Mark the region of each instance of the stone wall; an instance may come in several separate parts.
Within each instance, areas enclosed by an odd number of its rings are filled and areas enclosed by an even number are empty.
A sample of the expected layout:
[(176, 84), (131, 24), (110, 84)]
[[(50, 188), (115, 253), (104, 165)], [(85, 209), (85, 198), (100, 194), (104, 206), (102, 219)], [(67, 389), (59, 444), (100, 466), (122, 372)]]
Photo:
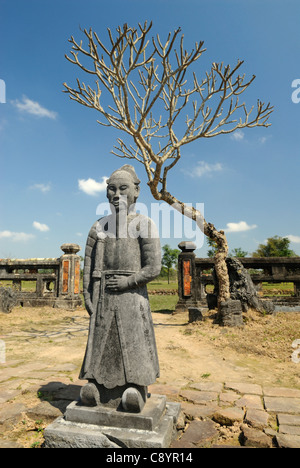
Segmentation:
[[(61, 250), (64, 252), (62, 256), (58, 258), (26, 259), (0, 259), (0, 311), (10, 313), (12, 306), (17, 305), (27, 307), (35, 307), (46, 306), (72, 309), (82, 304), (80, 293), (80, 258), (76, 253), (81, 250), (79, 245), (70, 243), (61, 245)], [(30, 284), (30, 288), (25, 286)]]

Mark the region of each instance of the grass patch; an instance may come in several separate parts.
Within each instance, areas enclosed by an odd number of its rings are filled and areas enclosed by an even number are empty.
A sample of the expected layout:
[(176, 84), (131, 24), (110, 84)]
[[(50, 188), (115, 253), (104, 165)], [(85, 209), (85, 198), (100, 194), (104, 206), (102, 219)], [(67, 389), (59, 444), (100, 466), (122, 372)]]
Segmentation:
[(157, 279), (147, 284), (147, 288), (150, 294), (152, 290), (178, 290), (178, 285), (177, 281), (170, 281), (170, 283), (169, 284), (167, 280)]
[(175, 309), (175, 307), (178, 301), (178, 296), (176, 295), (149, 295), (149, 300), (151, 311), (154, 312), (169, 311), (171, 314)]

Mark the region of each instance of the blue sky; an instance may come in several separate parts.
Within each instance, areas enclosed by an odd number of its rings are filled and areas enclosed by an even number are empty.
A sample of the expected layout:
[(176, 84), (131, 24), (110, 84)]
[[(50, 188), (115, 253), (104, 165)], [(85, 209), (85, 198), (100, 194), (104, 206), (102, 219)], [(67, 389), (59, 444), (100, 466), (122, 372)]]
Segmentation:
[[(300, 5), (298, 0), (154, 0), (147, 2), (140, 0), (85, 0), (0, 0), (0, 71), (2, 102), (4, 81), (6, 86), (5, 101), (0, 103), (0, 145), (1, 157), (0, 210), (0, 258), (56, 257), (61, 254), (60, 245), (66, 242), (80, 243), (83, 253), (87, 233), (97, 217), (97, 206), (106, 200), (103, 179), (127, 161), (110, 154), (120, 133), (113, 129), (100, 126), (96, 121), (100, 117), (96, 112), (74, 103), (63, 92), (63, 81), (75, 86), (77, 76), (86, 78), (63, 57), (72, 48), (68, 41), (72, 34), (78, 40), (85, 38), (79, 28), (93, 28), (106, 42), (108, 26), (113, 30), (124, 23), (136, 26), (138, 22), (153, 21), (153, 32), (165, 38), (168, 32), (181, 27), (187, 50), (197, 41), (204, 40), (206, 49), (194, 70), (201, 79), (213, 62), (235, 65), (238, 59), (245, 60), (241, 70), (249, 79), (254, 73), (257, 77), (242, 97), (248, 107), (256, 104), (257, 98), (274, 106), (269, 128), (246, 129), (234, 134), (199, 140), (183, 148), (181, 161), (170, 174), (168, 190), (180, 200), (189, 203), (203, 203), (206, 220), (226, 230), (230, 249), (239, 247), (251, 253), (270, 236), (289, 236), (292, 249), (300, 256), (299, 173), (300, 70), (299, 66), (300, 50), (299, 25)], [(135, 168), (142, 182), (139, 201), (150, 209), (154, 201), (149, 191), (143, 166), (136, 163)], [(175, 247), (183, 239), (171, 237), (160, 240)], [(207, 246), (205, 242), (197, 251), (198, 256), (206, 256)]]

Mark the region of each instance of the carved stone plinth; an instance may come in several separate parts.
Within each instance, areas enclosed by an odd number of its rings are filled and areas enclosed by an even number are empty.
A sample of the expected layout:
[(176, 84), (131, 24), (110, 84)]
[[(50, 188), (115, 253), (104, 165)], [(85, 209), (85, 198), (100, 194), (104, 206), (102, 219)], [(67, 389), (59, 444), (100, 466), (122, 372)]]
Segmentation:
[(167, 402), (165, 396), (152, 394), (148, 399), (141, 413), (130, 413), (102, 406), (90, 407), (83, 406), (77, 401), (72, 402), (67, 408), (64, 417), (60, 417), (44, 430), (45, 448), (168, 448), (176, 434), (176, 425), (180, 410), (180, 403)]

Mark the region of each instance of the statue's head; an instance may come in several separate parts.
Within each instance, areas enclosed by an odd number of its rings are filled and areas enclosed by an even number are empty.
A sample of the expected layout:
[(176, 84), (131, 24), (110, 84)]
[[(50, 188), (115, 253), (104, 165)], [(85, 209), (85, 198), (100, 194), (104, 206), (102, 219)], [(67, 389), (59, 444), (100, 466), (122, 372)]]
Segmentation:
[(134, 167), (130, 165), (124, 165), (119, 169), (113, 172), (107, 181), (107, 197), (110, 204), (114, 206), (116, 213), (123, 209), (126, 209), (128, 214), (131, 207), (135, 204), (140, 192), (140, 186), (139, 188), (140, 181), (137, 176), (135, 172)]

